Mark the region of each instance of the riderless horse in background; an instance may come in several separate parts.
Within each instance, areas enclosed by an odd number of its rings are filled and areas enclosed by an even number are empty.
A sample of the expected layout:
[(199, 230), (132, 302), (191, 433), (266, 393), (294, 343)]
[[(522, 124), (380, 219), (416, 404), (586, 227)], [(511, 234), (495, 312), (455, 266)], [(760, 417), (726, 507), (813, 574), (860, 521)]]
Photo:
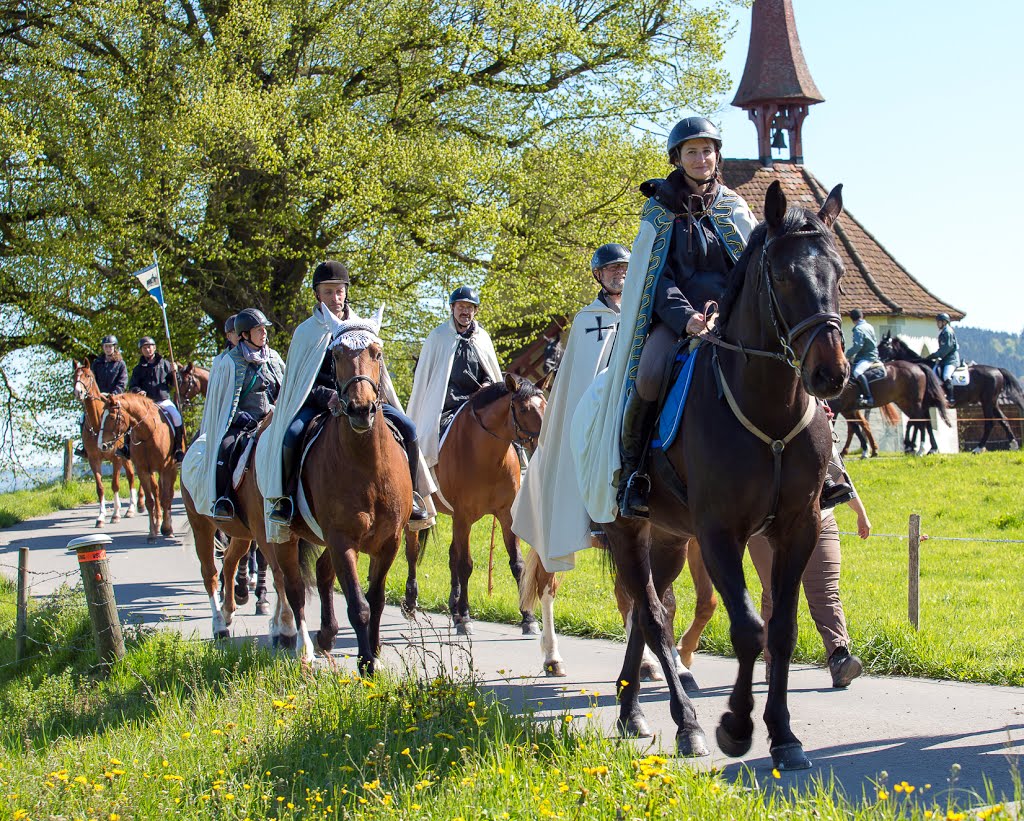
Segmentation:
[(138, 474), (148, 510), (150, 523), (148, 543), (156, 543), (158, 532), (167, 538), (173, 536), (171, 509), (178, 466), (174, 459), (174, 437), (172, 429), (165, 420), (158, 405), (144, 395), (131, 393), (108, 396), (104, 402), (98, 436), (98, 446), (101, 453), (112, 454), (124, 443), (128, 444), (132, 461)]
[(708, 755), (705, 737), (692, 704), (674, 673), (673, 642), (661, 598), (682, 567), (683, 550), (667, 555), (652, 548), (664, 539), (677, 545), (681, 537), (697, 536), (706, 567), (730, 616), (732, 641), (739, 665), (736, 682), (717, 731), (718, 746), (731, 757), (747, 753), (753, 736), (753, 667), (764, 641), (764, 626), (745, 586), (743, 563), (746, 542), (753, 533), (763, 531), (774, 548), (772, 591), (775, 609), (766, 634), (773, 661), (765, 714), (773, 763), (781, 770), (811, 766), (791, 728), (787, 699), (789, 666), (796, 639), (796, 616), (801, 577), (818, 535), (818, 498), (832, 450), (830, 426), (817, 400), (837, 395), (846, 385), (850, 368), (843, 354), (838, 296), (842, 265), (829, 228), (841, 212), (841, 186), (832, 191), (818, 214), (802, 208), (786, 209), (786, 199), (777, 180), (766, 193), (765, 222), (755, 230), (732, 274), (730, 287), (722, 302), (721, 337), (699, 348), (681, 431), (667, 451), (655, 450), (651, 456), (650, 519), (618, 519), (603, 525), (619, 580), (634, 602), (633, 623), (620, 676), (620, 729), (627, 734), (650, 734), (638, 700), (638, 675), (644, 640), (655, 651), (666, 674), (679, 754)]
[[(972, 364), (969, 368), (970, 378), (967, 386), (954, 386), (954, 399), (957, 407), (974, 404), (982, 405), (984, 420), (983, 434), (974, 452), (979, 453), (984, 450), (994, 425), (997, 420), (1008, 435), (1011, 450), (1018, 450), (1019, 444), (999, 404), (1003, 401), (1016, 405), (1024, 413), (1024, 387), (1010, 371), (990, 365)], [(904, 361), (914, 363), (934, 376), (932, 365), (908, 346), (902, 339), (887, 332), (879, 344), (879, 354), (883, 361)]]
[[(468, 598), (469, 580), (474, 567), (469, 541), (473, 524), (487, 514), (493, 515), (500, 525), (512, 573), (521, 593), (523, 584), (524, 564), (518, 536), (513, 533), (511, 508), (520, 487), (521, 466), (514, 442), (532, 451), (536, 446), (547, 402), (541, 390), (525, 379), (507, 373), (503, 381), (481, 388), (464, 404), (451, 421), (443, 439), (435, 472), (439, 491), (433, 498), (437, 510), (453, 516), (453, 527), (449, 555), (451, 582), (449, 607), (458, 634), (472, 634), (472, 626)], [(420, 534), (406, 529), (406, 553), (409, 566), (404, 607), (407, 613), (415, 612), (418, 592), (416, 576)], [(521, 626), (524, 636), (540, 633), (532, 608), (521, 607)]]
[(129, 489), (126, 517), (132, 517), (137, 509), (142, 513), (143, 505), (135, 487), (135, 470), (131, 461), (124, 458), (119, 451), (122, 443), (120, 439), (111, 450), (100, 450), (96, 440), (100, 429), (102, 412), (107, 395), (100, 392), (95, 376), (91, 368), (91, 359), (87, 358), (81, 361), (74, 360), (73, 386), (75, 398), (83, 404), (85, 420), (82, 430), (84, 448), (95, 482), (100, 511), (94, 525), (101, 528), (105, 525), (106, 509), (105, 490), (102, 477), (102, 461), (110, 461), (112, 465), (112, 488), (114, 496), (112, 523), (121, 521), (120, 472), (123, 467), (127, 478)]
[(210, 371), (200, 367), (191, 361), (187, 365), (179, 374), (179, 380), (181, 392), (181, 401), (178, 406), (184, 411), (199, 395), (205, 397), (208, 391)]

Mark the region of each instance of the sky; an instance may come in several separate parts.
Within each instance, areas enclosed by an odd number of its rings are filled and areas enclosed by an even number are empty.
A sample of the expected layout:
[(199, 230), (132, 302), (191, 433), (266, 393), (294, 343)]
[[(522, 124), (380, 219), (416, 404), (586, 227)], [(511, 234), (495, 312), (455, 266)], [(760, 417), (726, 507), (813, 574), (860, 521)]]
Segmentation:
[[(1024, 237), (1012, 226), (1024, 192), (1024, 116), (1019, 99), (1024, 91), (1024, 4), (1015, 0), (977, 0), (971, 3), (918, 0), (835, 2), (831, 0), (792, 0), (805, 60), (825, 102), (812, 107), (803, 127), (804, 162), (827, 189), (842, 181), (845, 207), (931, 292), (968, 314), (962, 324), (1016, 333), (1024, 329), (1024, 251), (1014, 247)], [(750, 26), (750, 9), (736, 8), (736, 30), (726, 47), (725, 65), (733, 84), (713, 120), (722, 126), (725, 157), (757, 158), (756, 131), (746, 112), (730, 106), (745, 65)]]

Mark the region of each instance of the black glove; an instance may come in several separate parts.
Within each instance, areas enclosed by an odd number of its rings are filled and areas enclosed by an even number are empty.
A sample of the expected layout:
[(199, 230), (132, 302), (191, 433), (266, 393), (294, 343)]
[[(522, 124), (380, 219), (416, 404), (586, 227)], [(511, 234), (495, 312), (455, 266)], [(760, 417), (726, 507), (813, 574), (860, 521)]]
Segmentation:
[(242, 430), (249, 430), (256, 427), (259, 422), (247, 412), (243, 411), (237, 413), (233, 423), (233, 426)]

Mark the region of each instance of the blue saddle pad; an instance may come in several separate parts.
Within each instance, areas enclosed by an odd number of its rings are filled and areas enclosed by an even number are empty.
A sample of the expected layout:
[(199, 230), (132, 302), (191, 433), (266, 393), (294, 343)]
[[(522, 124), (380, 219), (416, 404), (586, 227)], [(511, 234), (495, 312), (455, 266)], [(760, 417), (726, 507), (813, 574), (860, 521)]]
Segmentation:
[(669, 390), (659, 416), (657, 434), (651, 444), (652, 447), (667, 450), (678, 433), (697, 358), (696, 351), (691, 352), (687, 346), (677, 354), (676, 361), (683, 363), (679, 373)]

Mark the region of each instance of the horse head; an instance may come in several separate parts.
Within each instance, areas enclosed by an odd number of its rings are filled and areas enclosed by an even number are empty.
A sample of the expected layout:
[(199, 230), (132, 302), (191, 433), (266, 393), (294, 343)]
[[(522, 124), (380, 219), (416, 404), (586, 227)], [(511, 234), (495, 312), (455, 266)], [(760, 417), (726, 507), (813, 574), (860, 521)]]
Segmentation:
[(510, 422), (515, 440), (532, 452), (536, 448), (546, 408), (546, 400), (541, 389), (529, 381), (510, 373), (505, 373), (504, 383), (511, 396), (510, 407)]
[(181, 393), (182, 406), (188, 406), (191, 402), (201, 391), (201, 386), (195, 372), (195, 366), (191, 360), (179, 374), (179, 381)]
[(74, 369), (73, 376), (73, 390), (75, 398), (81, 402), (90, 397), (95, 398), (101, 396), (95, 376), (91, 368), (91, 359), (87, 357), (81, 361), (73, 360)]
[(760, 287), (767, 292), (767, 311), (775, 336), (808, 393), (823, 400), (841, 393), (849, 376), (850, 367), (844, 355), (839, 309), (839, 284), (844, 272), (843, 265), (830, 230), (842, 211), (842, 185), (835, 186), (817, 213), (801, 207), (788, 208), (780, 183), (775, 180), (768, 189), (765, 202), (766, 232), (760, 256)]
[(122, 406), (122, 395), (106, 395), (104, 399), (104, 404), (97, 436), (97, 447), (101, 452), (108, 453), (115, 449), (129, 430), (131, 423)]
[(896, 341), (893, 337), (891, 331), (886, 331), (882, 338), (878, 344), (878, 352), (880, 359), (885, 362), (891, 361), (896, 358)]
[(382, 342), (371, 327), (361, 323), (355, 327), (336, 334), (331, 344), (339, 408), (336, 414), (346, 416), (354, 432), (365, 433), (371, 432), (382, 404), (380, 393), (381, 383), (384, 373)]

